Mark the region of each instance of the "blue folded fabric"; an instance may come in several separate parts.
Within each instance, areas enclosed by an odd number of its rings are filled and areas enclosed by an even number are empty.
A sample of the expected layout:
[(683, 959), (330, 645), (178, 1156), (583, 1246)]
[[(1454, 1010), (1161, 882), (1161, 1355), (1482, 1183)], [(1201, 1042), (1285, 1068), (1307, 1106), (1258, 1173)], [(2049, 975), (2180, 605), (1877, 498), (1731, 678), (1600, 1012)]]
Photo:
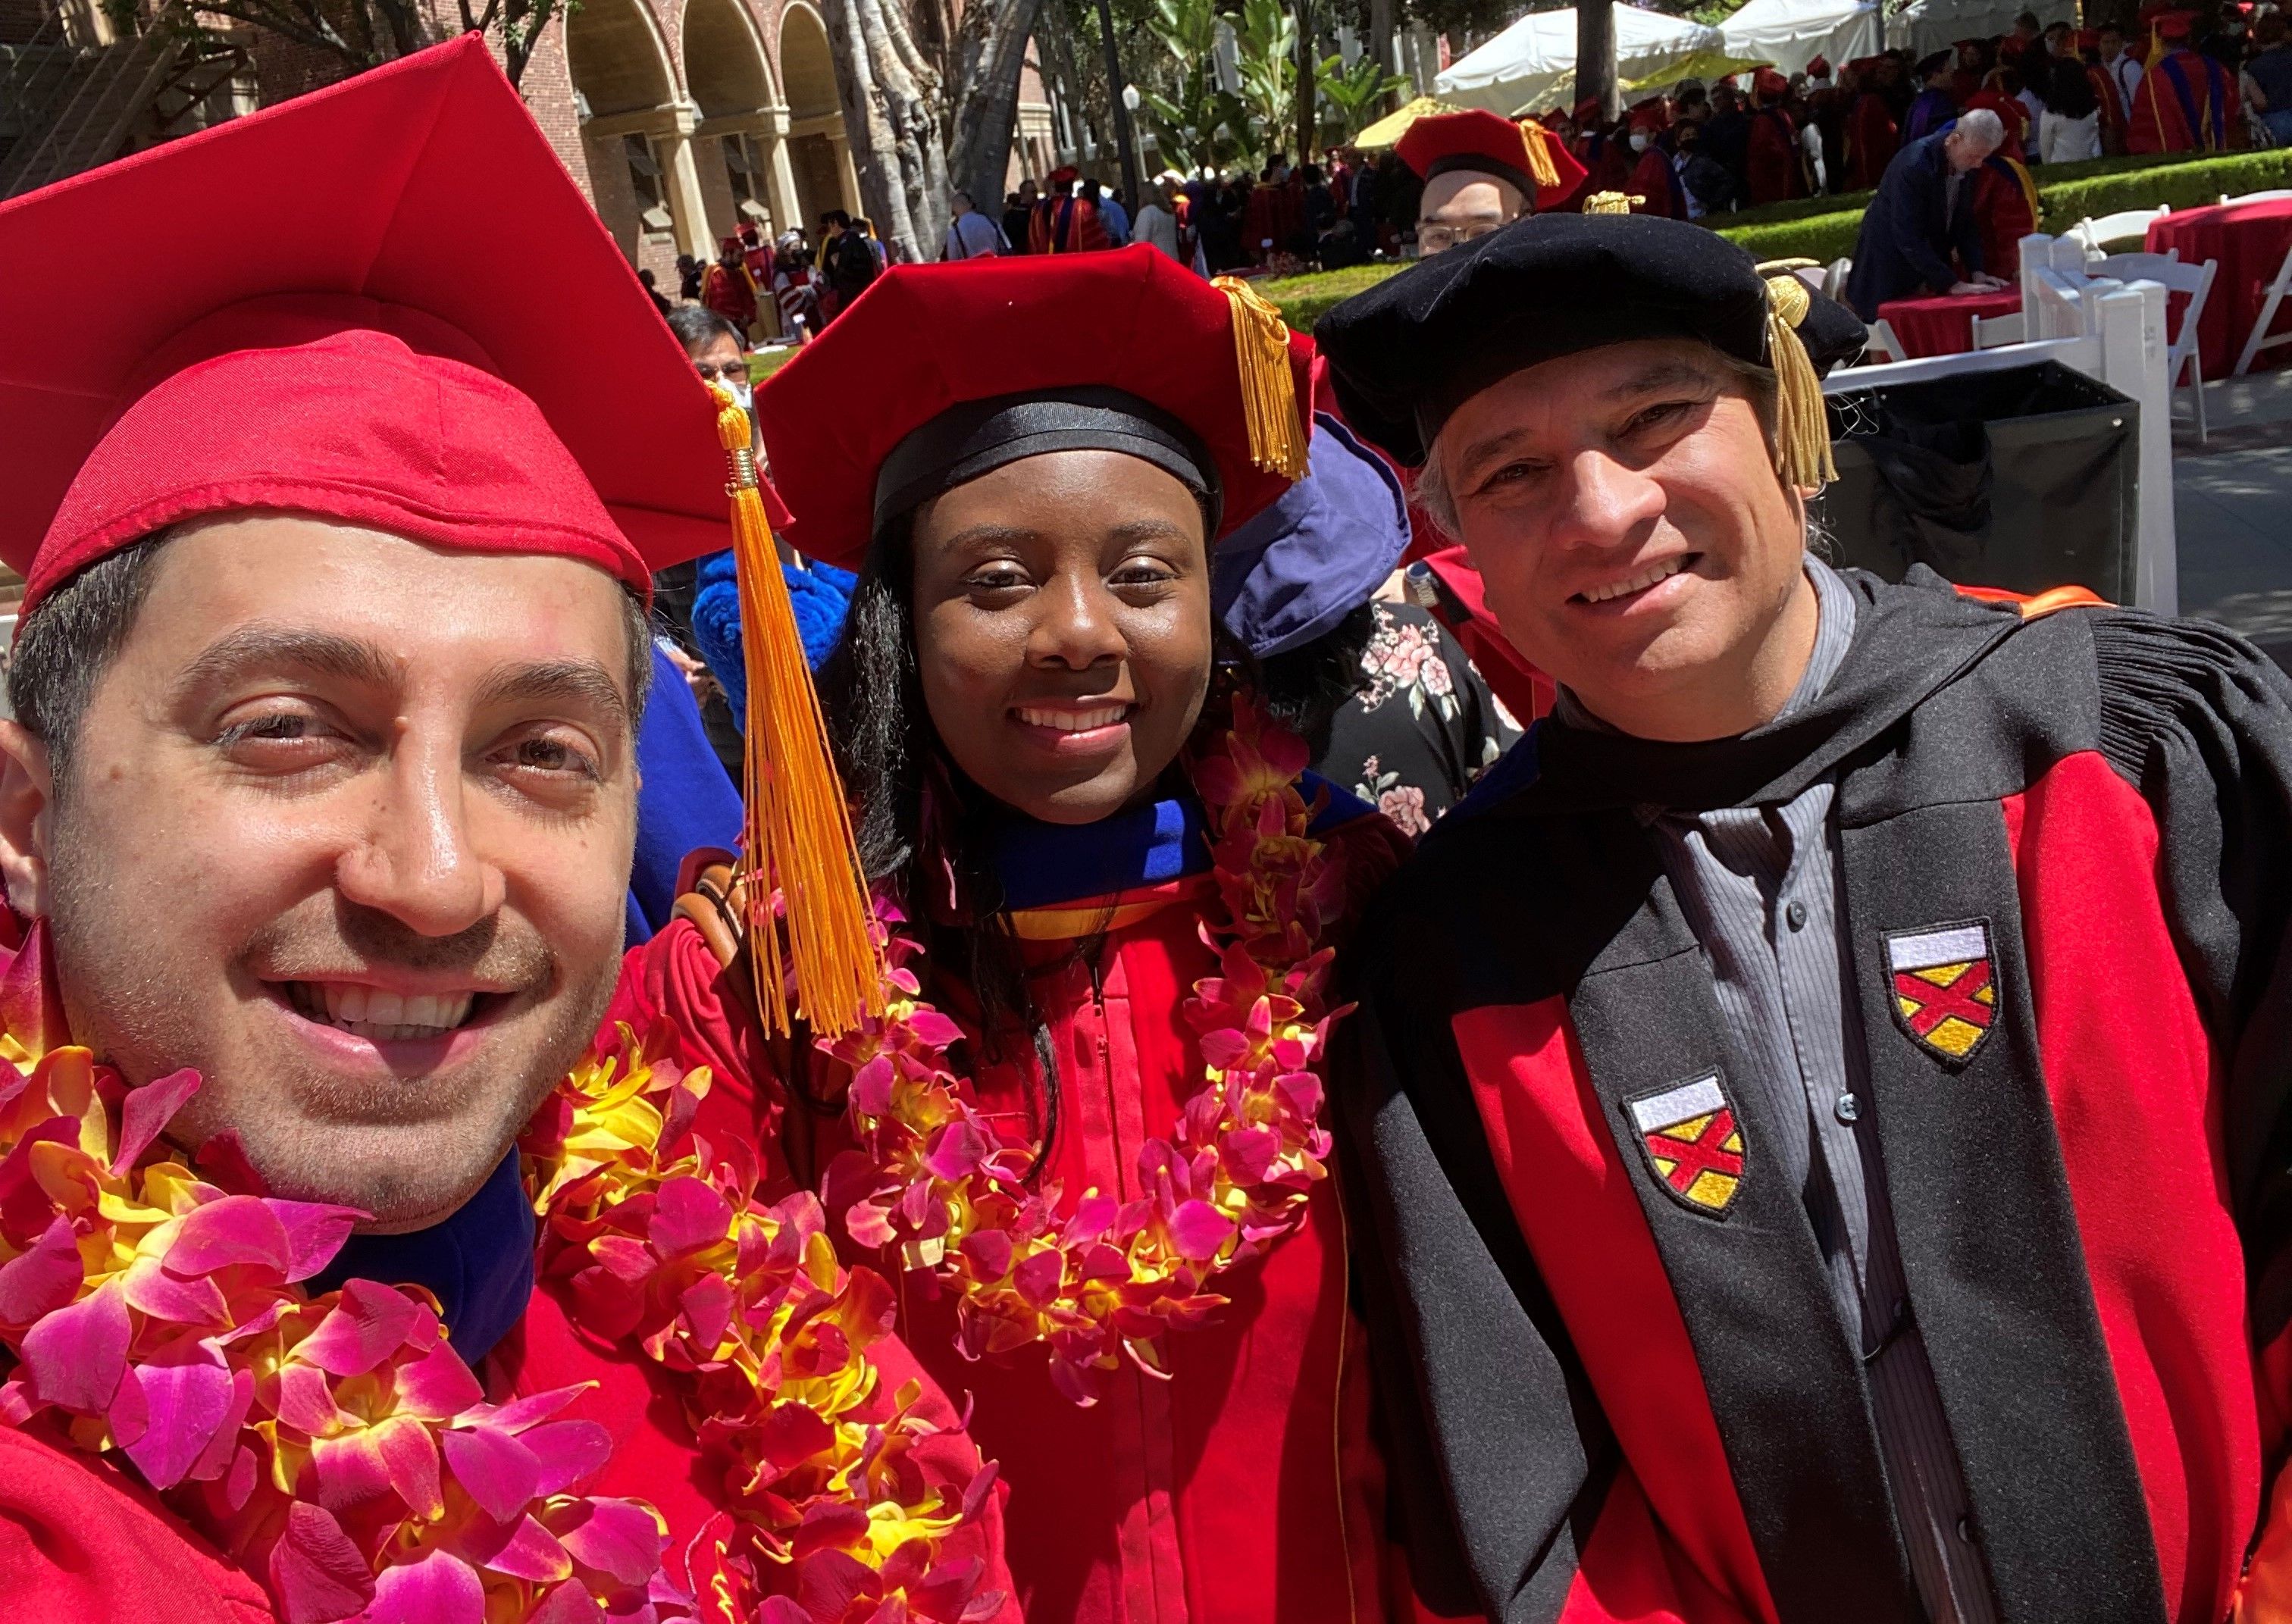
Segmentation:
[[(745, 724), (746, 690), (738, 584), (732, 554), (729, 550), (702, 558), (698, 563), (691, 625), (704, 659), (726, 691), (735, 720)], [(782, 567), (808, 663), (816, 671), (833, 650), (841, 635), (856, 577), (855, 574), (815, 562), (804, 570)]]

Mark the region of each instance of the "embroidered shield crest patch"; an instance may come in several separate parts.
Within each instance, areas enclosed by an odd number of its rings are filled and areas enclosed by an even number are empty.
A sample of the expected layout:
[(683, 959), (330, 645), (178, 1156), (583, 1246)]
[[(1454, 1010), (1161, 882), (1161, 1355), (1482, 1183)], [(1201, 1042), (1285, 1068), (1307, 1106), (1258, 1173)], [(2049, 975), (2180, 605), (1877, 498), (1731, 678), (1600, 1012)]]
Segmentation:
[(1998, 1011), (1995, 966), (1986, 920), (1889, 933), (1885, 938), (1892, 997), (1897, 1023), (1927, 1052), (1953, 1067), (1967, 1062), (1986, 1041)]
[(1724, 1214), (1739, 1188), (1744, 1171), (1745, 1148), (1741, 1130), (1716, 1073), (1628, 1102), (1634, 1130), (1659, 1184), (1675, 1198), (1694, 1210), (1715, 1216)]

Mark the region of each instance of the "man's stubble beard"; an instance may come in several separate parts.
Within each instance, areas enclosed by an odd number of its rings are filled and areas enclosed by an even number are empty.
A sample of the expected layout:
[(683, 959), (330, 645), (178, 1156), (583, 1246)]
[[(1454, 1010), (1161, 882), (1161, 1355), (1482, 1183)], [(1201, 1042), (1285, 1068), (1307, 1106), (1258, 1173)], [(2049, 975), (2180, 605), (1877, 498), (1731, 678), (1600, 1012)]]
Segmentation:
[[(322, 1068), (276, 1056), (248, 1093), (223, 1076), (230, 1063), (209, 1050), (221, 1030), (197, 1013), (200, 994), (167, 982), (165, 952), (145, 951), (129, 912), (118, 912), (118, 887), (76, 855), (72, 819), (58, 806), (52, 822), (49, 928), (65, 1013), (73, 1037), (137, 1086), (190, 1065), (206, 1081), (170, 1122), (165, 1138), (189, 1154), (219, 1133), (231, 1132), (271, 1193), (283, 1198), (340, 1203), (372, 1215), (359, 1229), (383, 1234), (421, 1228), (443, 1219), (474, 1194), (591, 1040), (617, 986), (620, 955), (609, 953), (585, 986), (569, 985), (517, 1019), (539, 1025), (514, 1052), (487, 1047), (464, 1067), (476, 1078), (500, 1073), (521, 1053), (514, 1085), (496, 1087), (501, 1106), (486, 1120), (448, 1124), (414, 1114), (393, 1122), (387, 1100)], [(356, 1122), (313, 1120), (280, 1102), (339, 1100)]]

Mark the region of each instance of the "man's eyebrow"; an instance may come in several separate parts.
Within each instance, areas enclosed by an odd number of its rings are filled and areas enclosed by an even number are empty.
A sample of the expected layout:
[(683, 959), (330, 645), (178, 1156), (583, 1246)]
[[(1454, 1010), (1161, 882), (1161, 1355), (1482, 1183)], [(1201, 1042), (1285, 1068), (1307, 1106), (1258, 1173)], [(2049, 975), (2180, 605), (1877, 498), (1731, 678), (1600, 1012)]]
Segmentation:
[(601, 663), (583, 658), (497, 667), (479, 687), (478, 703), (485, 705), (545, 701), (570, 701), (603, 712), (625, 727), (630, 718), (629, 703), (620, 683)]
[(1529, 430), (1523, 427), (1514, 426), (1501, 430), (1468, 444), (1458, 455), (1454, 466), (1458, 474), (1466, 473), (1505, 450), (1514, 442), (1529, 437)]
[(1603, 399), (1616, 400), (1680, 387), (1715, 388), (1718, 384), (1710, 369), (1676, 356), (1653, 361), (1601, 393)]
[(254, 671), (294, 671), (318, 676), (339, 678), (374, 686), (388, 686), (398, 682), (403, 664), (376, 644), (336, 634), (257, 622), (238, 628), (213, 642), (186, 664), (177, 687), (184, 693)]

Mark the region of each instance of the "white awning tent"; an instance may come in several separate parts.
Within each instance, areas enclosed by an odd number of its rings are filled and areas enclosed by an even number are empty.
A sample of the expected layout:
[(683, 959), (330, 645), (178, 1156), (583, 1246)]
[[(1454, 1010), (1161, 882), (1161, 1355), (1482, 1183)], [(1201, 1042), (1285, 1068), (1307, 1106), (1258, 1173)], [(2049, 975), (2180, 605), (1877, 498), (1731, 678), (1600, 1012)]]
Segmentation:
[[(1577, 43), (1577, 12), (1572, 9), (1529, 13), (1436, 76), (1435, 93), (1462, 107), (1482, 108), (1510, 117), (1537, 111), (1566, 100), (1572, 87)], [(1722, 48), (1721, 31), (1675, 17), (1620, 4), (1614, 8), (1619, 81), (1645, 78), (1697, 52)]]
[[(2024, 11), (2037, 9), (2041, 16), (2052, 18), (2057, 11), (2032, 7), (2024, 0), (1912, 0), (1911, 4), (1888, 18), (1885, 27), (1886, 44), (1908, 48), (1914, 60), (1949, 47), (1961, 38), (1987, 38), (2012, 32), (2015, 17)], [(2066, 15), (2066, 8), (2058, 8), (2060, 14)]]
[(1846, 60), (1876, 54), (1882, 49), (1879, 6), (1866, 0), (1752, 0), (1718, 25), (1727, 52), (1734, 57), (1764, 59), (1787, 76), (1801, 72), (1817, 55), (1826, 58), (1834, 72)]

